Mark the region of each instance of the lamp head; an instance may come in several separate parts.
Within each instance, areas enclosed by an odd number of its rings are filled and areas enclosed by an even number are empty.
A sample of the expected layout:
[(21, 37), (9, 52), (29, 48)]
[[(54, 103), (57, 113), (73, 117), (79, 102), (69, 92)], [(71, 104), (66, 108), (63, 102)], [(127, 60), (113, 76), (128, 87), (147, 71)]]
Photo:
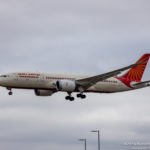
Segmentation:
[(99, 130), (93, 130), (90, 132), (99, 132)]
[(86, 139), (79, 139), (79, 141), (86, 141)]

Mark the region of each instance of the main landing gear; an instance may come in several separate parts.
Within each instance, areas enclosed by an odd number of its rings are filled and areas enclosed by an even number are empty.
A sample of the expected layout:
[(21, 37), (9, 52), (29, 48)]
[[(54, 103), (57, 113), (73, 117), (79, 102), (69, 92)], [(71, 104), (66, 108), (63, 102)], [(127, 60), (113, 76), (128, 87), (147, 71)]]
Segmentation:
[(70, 96), (66, 96), (65, 99), (67, 100), (74, 101), (75, 98)]
[(66, 100), (74, 101), (75, 98), (71, 96), (71, 93), (68, 93), (68, 96), (65, 97)]
[[(74, 101), (76, 99), (70, 95), (72, 94), (70, 93), (67, 94), (69, 95), (64, 98), (67, 100)], [(81, 93), (79, 94), (77, 94), (77, 98), (85, 99), (86, 97), (87, 96)]]
[(76, 95), (78, 96), (76, 97), (83, 99), (87, 98), (85, 97), (87, 96), (81, 93)]

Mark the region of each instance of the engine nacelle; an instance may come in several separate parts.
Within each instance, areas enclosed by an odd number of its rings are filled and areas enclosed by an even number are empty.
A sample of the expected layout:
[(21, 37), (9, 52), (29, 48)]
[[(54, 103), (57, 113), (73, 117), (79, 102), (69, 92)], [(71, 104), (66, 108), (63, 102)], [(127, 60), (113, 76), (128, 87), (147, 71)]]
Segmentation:
[(71, 92), (75, 91), (76, 87), (76, 85), (75, 81), (69, 80), (60, 80), (56, 82), (56, 89), (59, 91)]
[(48, 90), (41, 90), (37, 89), (35, 90), (34, 91), (36, 96), (50, 96), (55, 92)]

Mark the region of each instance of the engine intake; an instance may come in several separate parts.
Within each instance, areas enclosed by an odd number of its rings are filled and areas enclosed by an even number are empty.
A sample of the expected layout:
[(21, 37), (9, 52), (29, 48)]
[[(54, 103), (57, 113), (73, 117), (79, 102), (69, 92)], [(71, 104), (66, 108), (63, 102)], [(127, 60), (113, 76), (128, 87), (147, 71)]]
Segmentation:
[(69, 80), (58, 80), (56, 83), (56, 89), (59, 91), (71, 92), (75, 91), (76, 87), (76, 85), (75, 81)]

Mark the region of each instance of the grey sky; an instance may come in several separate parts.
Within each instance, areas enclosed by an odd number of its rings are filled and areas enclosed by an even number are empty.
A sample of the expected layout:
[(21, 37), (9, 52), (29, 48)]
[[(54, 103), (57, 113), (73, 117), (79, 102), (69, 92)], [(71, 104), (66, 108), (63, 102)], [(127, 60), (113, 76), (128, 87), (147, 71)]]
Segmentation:
[[(88, 74), (95, 75), (125, 66), (135, 62), (142, 54), (150, 52), (150, 8), (150, 0), (82, 0), (57, 0), (53, 1), (49, 0), (0, 0), (0, 54), (1, 74), (9, 72), (20, 71), (62, 72), (67, 73)], [(0, 145), (1, 149), (6, 150), (14, 149), (17, 150), (35, 150), (56, 150), (60, 149), (70, 150), (83, 149), (83, 144), (77, 141), (78, 138), (88, 138), (88, 149), (96, 150), (97, 146), (95, 134), (88, 132), (94, 129), (100, 129), (102, 134), (102, 149), (106, 150), (110, 149), (115, 150), (119, 150), (125, 147), (121, 145), (125, 142), (149, 142), (150, 137), (149, 133), (150, 127), (150, 113), (149, 88), (130, 92), (120, 93), (107, 95), (103, 94), (87, 94), (87, 100), (77, 100), (72, 103), (64, 100), (66, 93), (59, 93), (47, 98), (36, 97), (32, 91), (14, 90), (14, 96), (8, 97), (6, 89), (0, 87)], [(150, 79), (149, 63), (143, 79), (144, 80)]]

